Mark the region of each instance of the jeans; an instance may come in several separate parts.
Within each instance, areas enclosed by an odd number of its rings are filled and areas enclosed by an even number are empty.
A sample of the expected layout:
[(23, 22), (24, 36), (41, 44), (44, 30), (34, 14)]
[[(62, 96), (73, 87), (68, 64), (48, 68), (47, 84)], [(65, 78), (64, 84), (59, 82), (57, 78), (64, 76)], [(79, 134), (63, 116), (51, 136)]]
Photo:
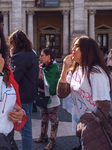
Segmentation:
[(23, 108), (27, 116), (27, 121), (23, 128), (21, 129), (20, 133), (22, 137), (22, 150), (32, 150), (32, 120), (31, 122), (32, 115), (33, 101), (32, 103), (26, 104), (22, 104), (22, 108)]
[[(81, 147), (82, 145), (82, 140), (80, 139)], [(80, 150), (83, 150), (83, 146), (82, 149)]]

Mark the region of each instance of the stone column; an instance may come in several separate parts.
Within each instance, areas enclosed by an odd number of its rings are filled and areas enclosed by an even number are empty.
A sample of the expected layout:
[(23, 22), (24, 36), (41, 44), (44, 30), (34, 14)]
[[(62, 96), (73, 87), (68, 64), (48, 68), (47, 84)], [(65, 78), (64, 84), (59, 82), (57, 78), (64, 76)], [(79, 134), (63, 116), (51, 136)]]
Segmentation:
[(88, 10), (86, 8), (84, 11), (85, 16), (84, 14), (85, 18), (84, 16), (85, 20), (85, 34), (88, 35)]
[(22, 9), (22, 29), (26, 34), (26, 13), (25, 9)]
[(62, 14), (63, 12), (63, 57), (66, 56), (69, 52), (69, 25), (68, 27), (69, 23), (69, 16), (68, 18), (69, 11), (67, 10), (63, 10)]
[(3, 17), (3, 21), (4, 27), (3, 25), (4, 30), (4, 34), (6, 39), (8, 38), (8, 11), (3, 11), (2, 13)]
[(94, 40), (95, 36), (95, 12), (97, 11), (93, 10), (89, 10), (89, 36), (93, 38)]
[(28, 16), (28, 35), (30, 39), (32, 42), (33, 44), (33, 19), (34, 11), (29, 11), (27, 12)]
[(22, 23), (22, 0), (12, 0), (12, 9), (10, 15), (10, 19), (11, 25), (10, 23), (11, 27), (11, 33), (16, 29), (20, 29), (21, 31), (22, 27), (21, 25)]
[(85, 34), (85, 26), (84, 22), (85, 24), (84, 19), (84, 0), (74, 0), (74, 30), (73, 37), (79, 36), (83, 34)]
[(38, 52), (39, 46), (39, 45), (38, 41), (39, 43), (38, 38), (38, 30), (37, 29), (38, 25), (38, 21), (36, 20), (38, 20), (36, 15), (34, 15), (34, 26), (33, 24), (34, 28), (33, 27), (34, 35), (33, 37), (35, 38), (33, 39), (34, 45), (33, 44), (34, 48), (34, 49), (37, 53), (38, 54), (39, 54), (39, 50)]
[(74, 10), (73, 1), (71, 0), (69, 0), (70, 4), (70, 37), (72, 37), (72, 35), (74, 27), (74, 20), (73, 22), (74, 18)]

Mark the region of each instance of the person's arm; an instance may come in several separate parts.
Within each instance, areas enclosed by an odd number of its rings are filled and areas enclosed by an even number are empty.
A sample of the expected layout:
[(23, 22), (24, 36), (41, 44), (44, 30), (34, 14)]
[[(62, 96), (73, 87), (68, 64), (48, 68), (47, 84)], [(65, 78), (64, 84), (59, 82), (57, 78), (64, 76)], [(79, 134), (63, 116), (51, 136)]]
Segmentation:
[(14, 123), (14, 129), (18, 131), (20, 131), (25, 124), (27, 120), (27, 117), (23, 109), (22, 108), (20, 98), (19, 91), (19, 87), (17, 83), (14, 79), (13, 73), (11, 72), (10, 78), (12, 78), (13, 82), (12, 83), (14, 84), (12, 84), (15, 90), (16, 94), (16, 102), (13, 108), (15, 110), (10, 112), (9, 111), (9, 116), (8, 116), (10, 121)]
[(67, 83), (58, 82), (57, 89), (57, 93), (58, 97), (63, 98), (67, 97), (70, 93), (70, 85), (71, 84)]
[[(2, 89), (2, 85), (3, 75), (2, 73), (4, 65), (4, 58), (3, 60), (1, 53), (0, 56), (0, 94)], [(2, 99), (2, 94), (1, 94), (0, 95), (0, 99)]]
[(101, 118), (102, 118), (102, 114), (100, 113), (99, 112), (99, 108), (102, 113), (103, 111), (103, 113), (107, 119), (109, 114), (111, 103), (110, 101), (105, 100), (103, 101), (97, 101), (97, 105), (98, 107), (96, 111), (96, 114)]
[(69, 68), (72, 64), (72, 56), (70, 55), (68, 56), (66, 56), (63, 62), (63, 65), (61, 74), (60, 78), (58, 82), (57, 89), (57, 94), (60, 98), (64, 98), (70, 94), (70, 84), (67, 83), (67, 74), (69, 70)]

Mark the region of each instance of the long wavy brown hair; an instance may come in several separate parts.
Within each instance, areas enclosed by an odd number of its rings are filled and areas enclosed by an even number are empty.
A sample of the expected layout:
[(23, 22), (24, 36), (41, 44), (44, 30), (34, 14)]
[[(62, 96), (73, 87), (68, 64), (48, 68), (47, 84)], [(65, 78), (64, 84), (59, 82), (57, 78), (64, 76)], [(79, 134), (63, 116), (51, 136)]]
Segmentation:
[(0, 53), (1, 53), (3, 58), (5, 62), (3, 70), (6, 72), (7, 76), (7, 80), (9, 80), (9, 78), (8, 78), (10, 74), (10, 70), (8, 66), (9, 66), (9, 50), (4, 36), (3, 29), (0, 25), (0, 41), (1, 39)]
[(33, 50), (32, 49), (32, 42), (31, 41), (25, 33), (21, 30), (17, 30), (15, 31), (10, 35), (8, 39), (8, 43), (10, 47), (13, 47), (13, 53), (15, 53), (22, 50), (29, 51)]
[[(109, 70), (105, 63), (104, 57), (102, 52), (99, 47), (97, 42), (93, 39), (91, 37), (85, 36), (79, 36), (81, 37), (77, 37), (74, 39), (72, 47), (73, 47), (77, 39), (78, 40), (79, 38), (79, 45), (82, 56), (82, 68), (83, 72), (85, 68), (85, 70), (88, 78), (88, 80), (91, 86), (90, 79), (90, 73), (101, 73), (99, 69), (100, 68), (95, 68), (98, 66), (100, 66), (104, 71), (107, 75), (109, 79), (110, 82), (111, 80), (109, 74)], [(71, 70), (73, 73), (79, 64), (76, 62), (75, 62), (71, 69)], [(96, 67), (94, 67), (95, 65)]]

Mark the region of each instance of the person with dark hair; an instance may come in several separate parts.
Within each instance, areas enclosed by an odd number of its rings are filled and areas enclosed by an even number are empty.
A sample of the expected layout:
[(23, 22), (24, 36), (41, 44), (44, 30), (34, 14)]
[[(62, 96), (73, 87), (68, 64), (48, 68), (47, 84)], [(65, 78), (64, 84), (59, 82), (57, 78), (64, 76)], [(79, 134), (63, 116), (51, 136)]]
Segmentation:
[[(83, 150), (94, 150), (94, 149), (98, 150), (100, 144), (100, 149), (102, 150), (109, 149), (109, 145), (106, 138), (105, 137), (101, 127), (99, 122), (98, 124), (98, 119), (102, 122), (105, 131), (106, 129), (107, 131), (107, 124), (102, 114), (101, 116), (100, 110), (108, 120), (110, 108), (110, 80), (108, 67), (106, 66), (104, 58), (102, 53), (96, 41), (93, 39), (87, 36), (82, 36), (80, 37), (76, 37), (73, 42), (72, 49), (72, 54), (66, 56), (63, 62), (63, 66), (61, 76), (58, 83), (57, 88), (57, 94), (60, 98), (64, 98), (65, 97), (71, 93), (72, 111), (72, 124), (73, 129), (77, 136), (81, 138), (82, 142)], [(111, 128), (109, 128), (110, 133), (111, 135)], [(98, 117), (92, 114), (96, 114)], [(98, 140), (100, 136), (101, 140)], [(74, 148), (74, 150), (76, 149), (78, 150), (78, 148)], [(92, 113), (87, 113), (89, 112), (94, 112)]]
[(111, 48), (107, 56), (107, 64), (108, 68), (112, 71), (112, 48)]
[[(112, 48), (111, 48), (107, 56), (107, 65), (110, 70), (110, 71), (111, 85), (112, 85)], [(110, 111), (112, 115), (112, 86), (111, 87), (111, 93), (110, 91), (111, 99), (111, 110)]]
[(19, 85), (20, 98), (21, 100), (23, 110), (24, 109), (28, 119), (25, 125), (20, 132), (22, 137), (22, 150), (32, 150), (32, 124), (31, 120), (32, 116), (32, 112), (33, 102), (36, 98), (38, 94), (38, 74), (39, 70), (38, 63), (38, 59), (37, 55), (33, 52), (32, 48), (32, 44), (30, 40), (24, 32), (20, 30), (16, 30), (10, 35), (8, 40), (11, 50), (10, 52), (12, 56), (11, 59), (12, 70), (13, 70), (15, 80), (16, 80)]
[(57, 95), (56, 94), (56, 89), (58, 80), (60, 76), (59, 75), (59, 70), (56, 62), (54, 58), (54, 54), (53, 51), (48, 48), (41, 50), (41, 54), (40, 58), (42, 65), (43, 63), (42, 69), (43, 67), (43, 75), (42, 74), (41, 77), (43, 76), (44, 79), (44, 88), (45, 96), (49, 96), (50, 97), (48, 102), (47, 109), (42, 109), (41, 112), (42, 119), (41, 120), (41, 134), (39, 138), (38, 139), (34, 139), (34, 142), (39, 143), (44, 142), (42, 141), (47, 141), (48, 139), (47, 133), (49, 120), (51, 121), (51, 131), (50, 140), (48, 144), (45, 148), (45, 150), (50, 150), (55, 146), (56, 138), (58, 127), (59, 122), (58, 119), (58, 106), (60, 105), (60, 101)]
[[(0, 26), (0, 123), (0, 149), (6, 150), (18, 150), (17, 146), (14, 140), (14, 129), (18, 131), (23, 127), (27, 120), (27, 117), (22, 109), (19, 94), (19, 90), (17, 82), (14, 79), (14, 77), (10, 66), (9, 65), (9, 59), (8, 50), (2, 28)], [(4, 143), (1, 138), (2, 136), (5, 137), (7, 139), (6, 142), (7, 144)], [(3, 135), (4, 133), (4, 136)]]
[(107, 63), (108, 53), (110, 52), (106, 51), (104, 54), (104, 58), (106, 65)]

